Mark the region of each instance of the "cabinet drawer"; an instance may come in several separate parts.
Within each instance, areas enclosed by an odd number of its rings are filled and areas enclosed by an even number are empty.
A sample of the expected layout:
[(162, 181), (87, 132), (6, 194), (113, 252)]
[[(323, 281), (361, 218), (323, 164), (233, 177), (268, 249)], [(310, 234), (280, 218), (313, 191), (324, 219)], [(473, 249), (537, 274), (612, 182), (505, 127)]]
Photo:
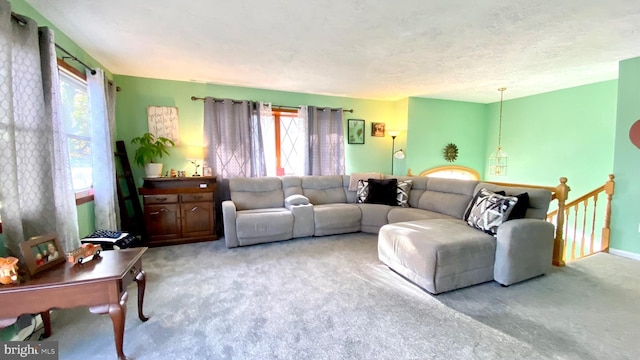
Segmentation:
[(142, 198), (144, 198), (144, 204), (156, 204), (173, 203), (177, 203), (178, 201), (178, 195), (176, 194), (170, 194), (168, 195), (146, 195)]
[(213, 193), (196, 193), (192, 194), (180, 194), (182, 203), (187, 202), (198, 202), (213, 201)]
[(140, 258), (123, 277), (120, 284), (121, 290), (120, 288), (120, 293), (121, 293), (126, 290), (129, 285), (134, 281), (136, 277), (142, 269), (141, 262)]

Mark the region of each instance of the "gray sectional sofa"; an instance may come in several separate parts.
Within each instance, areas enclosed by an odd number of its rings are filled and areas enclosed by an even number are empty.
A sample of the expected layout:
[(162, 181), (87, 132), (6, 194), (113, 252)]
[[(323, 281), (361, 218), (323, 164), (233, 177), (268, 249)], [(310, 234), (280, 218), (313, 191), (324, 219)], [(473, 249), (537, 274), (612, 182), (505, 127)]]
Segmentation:
[[(476, 181), (420, 177), (398, 177), (399, 181), (412, 180), (407, 207), (362, 203), (356, 203), (356, 191), (349, 191), (349, 176), (286, 176), (284, 177), (236, 178), (229, 180), (230, 200), (222, 202), (222, 209), (226, 246), (230, 248), (296, 238), (357, 232), (378, 233), (378, 251), (380, 260), (393, 270), (433, 294), (493, 280), (506, 286), (550, 271), (553, 248), (554, 226), (544, 220), (551, 200), (551, 194), (548, 190), (502, 186)], [(525, 218), (507, 221), (498, 227), (497, 235), (493, 236), (470, 226), (462, 219), (474, 196), (481, 187), (493, 191), (505, 191), (507, 195), (529, 193), (529, 204)]]

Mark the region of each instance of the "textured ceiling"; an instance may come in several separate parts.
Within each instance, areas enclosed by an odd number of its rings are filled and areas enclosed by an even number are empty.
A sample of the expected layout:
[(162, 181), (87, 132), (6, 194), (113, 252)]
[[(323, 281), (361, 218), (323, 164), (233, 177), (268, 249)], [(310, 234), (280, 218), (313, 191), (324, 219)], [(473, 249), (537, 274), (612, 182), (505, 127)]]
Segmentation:
[(124, 0), (97, 1), (75, 0), (25, 0), (113, 73), (132, 76), (234, 85), (308, 93), (390, 100), (414, 96), (485, 103), (499, 101), (498, 87), (506, 86), (505, 99), (524, 96), (616, 78), (619, 60), (640, 56), (640, 0), (583, 0), (579, 1), (521, 0), (447, 0), (305, 0), (246, 0), (224, 1)]

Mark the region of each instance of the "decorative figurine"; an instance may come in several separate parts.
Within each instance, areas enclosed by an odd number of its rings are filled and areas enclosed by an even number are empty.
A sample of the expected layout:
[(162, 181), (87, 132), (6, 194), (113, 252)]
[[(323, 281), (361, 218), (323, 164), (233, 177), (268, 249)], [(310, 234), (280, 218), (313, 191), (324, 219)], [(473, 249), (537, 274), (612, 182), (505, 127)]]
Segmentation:
[(73, 263), (82, 264), (87, 258), (92, 257), (88, 260), (92, 260), (99, 256), (103, 248), (99, 245), (95, 245), (91, 243), (85, 243), (79, 248), (74, 250), (67, 254), (68, 262)]
[(18, 278), (18, 267), (17, 263), (20, 260), (14, 257), (10, 257), (4, 258), (0, 257), (0, 283), (6, 285), (16, 282)]

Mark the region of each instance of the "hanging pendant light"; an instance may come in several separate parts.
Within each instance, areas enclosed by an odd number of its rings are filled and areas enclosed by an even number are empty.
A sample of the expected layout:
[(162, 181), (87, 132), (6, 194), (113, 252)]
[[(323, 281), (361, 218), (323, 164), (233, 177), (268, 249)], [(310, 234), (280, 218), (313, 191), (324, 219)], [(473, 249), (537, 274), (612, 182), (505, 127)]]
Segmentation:
[(501, 95), (500, 102), (499, 128), (498, 139), (498, 145), (496, 151), (492, 153), (489, 159), (490, 175), (503, 176), (507, 174), (507, 165), (508, 157), (507, 153), (502, 150), (501, 145), (502, 114), (503, 98), (503, 92), (507, 89), (503, 87), (498, 89)]

